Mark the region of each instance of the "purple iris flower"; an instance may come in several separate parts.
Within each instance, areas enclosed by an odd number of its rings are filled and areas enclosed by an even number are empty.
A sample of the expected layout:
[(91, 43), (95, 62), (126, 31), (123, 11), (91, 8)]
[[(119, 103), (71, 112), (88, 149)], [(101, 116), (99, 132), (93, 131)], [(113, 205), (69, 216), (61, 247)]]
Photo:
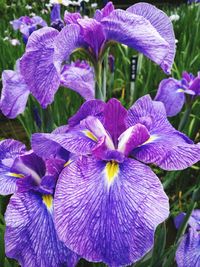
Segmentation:
[(61, 8), (60, 4), (54, 4), (52, 8), (51, 14), (50, 18), (51, 16), (51, 27), (57, 29), (58, 31), (62, 31), (60, 30), (64, 27), (64, 23), (62, 19), (61, 18), (60, 10)]
[(180, 170), (192, 165), (200, 159), (200, 144), (195, 145), (190, 139), (183, 134), (175, 130), (167, 120), (165, 109), (163, 103), (154, 101), (148, 95), (141, 98), (127, 111), (118, 100), (112, 99), (105, 103), (100, 100), (91, 100), (84, 103), (76, 114), (70, 119), (65, 133), (41, 134), (34, 134), (32, 138), (32, 146), (35, 152), (42, 156), (46, 154), (47, 148), (51, 147), (52, 150), (56, 150), (60, 147), (75, 154), (68, 162), (59, 177), (55, 194), (55, 223), (58, 234), (65, 245), (89, 261), (98, 262), (102, 261), (111, 266), (121, 266), (128, 265), (141, 259), (153, 246), (155, 228), (168, 217), (169, 211), (168, 199), (158, 178), (145, 163), (153, 163), (165, 170)]
[(17, 260), (22, 267), (39, 266), (57, 267), (64, 266), (75, 266), (79, 258), (76, 254), (71, 251), (60, 241), (56, 232), (53, 220), (53, 212), (54, 192), (56, 183), (58, 176), (64, 165), (65, 161), (68, 157), (64, 160), (60, 156), (44, 160), (36, 155), (33, 151), (26, 151), (24, 145), (17, 141), (9, 139), (0, 142), (0, 195), (14, 194), (11, 198), (6, 211), (5, 218), (6, 223), (5, 242), (6, 255)]
[[(37, 99), (43, 108), (45, 108), (46, 98), (45, 92), (41, 91), (33, 91), (29, 88), (20, 72), (19, 61), (16, 62), (16, 71), (8, 70), (3, 71), (2, 76), (2, 81), (3, 85), (1, 97), (0, 102), (0, 109), (4, 115), (10, 118), (14, 118), (18, 115), (24, 112), (28, 98), (30, 93)], [(75, 91), (81, 95), (84, 99), (88, 100), (94, 98), (94, 89), (95, 87), (94, 72), (93, 68), (84, 61), (79, 61), (79, 60), (67, 65), (64, 65), (61, 72), (59, 85), (69, 88)], [(48, 92), (50, 94), (52, 93)]]
[(41, 17), (37, 16), (30, 17), (28, 16), (23, 16), (18, 19), (16, 19), (10, 22), (12, 26), (15, 31), (18, 30), (22, 33), (25, 44), (27, 43), (28, 39), (32, 32), (38, 29), (38, 27), (43, 27), (47, 26), (47, 24)]
[[(194, 210), (188, 222), (188, 229), (186, 233), (182, 238), (180, 242), (179, 246), (176, 252), (176, 260), (178, 267), (199, 267), (200, 265), (200, 210)], [(185, 216), (186, 216), (185, 213), (181, 213), (175, 218), (175, 222), (176, 228), (180, 227), (183, 221)]]
[(144, 3), (134, 5), (126, 10), (114, 10), (114, 5), (110, 2), (101, 10), (97, 10), (95, 14), (94, 18), (83, 19), (79, 13), (65, 13), (64, 20), (67, 25), (60, 32), (50, 28), (44, 28), (39, 30), (29, 38), (25, 53), (20, 62), (21, 68), (21, 72), (32, 93), (36, 95), (45, 107), (52, 102), (55, 93), (59, 87), (60, 77), (62, 70), (62, 64), (67, 60), (73, 52), (79, 48), (85, 49), (89, 53), (94, 65), (100, 60), (107, 46), (112, 42), (119, 42), (124, 44), (139, 51), (159, 65), (167, 73), (169, 73), (174, 59), (175, 49), (175, 40), (172, 25), (166, 14), (152, 5)]
[(173, 78), (166, 79), (162, 80), (159, 86), (156, 97), (155, 98), (156, 101), (160, 101), (164, 103), (166, 110), (168, 116), (174, 116), (180, 112), (186, 100), (186, 95), (190, 95), (190, 100), (195, 98), (195, 97), (200, 95), (200, 71), (197, 76), (198, 77), (194, 77), (193, 75), (186, 72), (183, 72), (181, 80), (177, 80)]

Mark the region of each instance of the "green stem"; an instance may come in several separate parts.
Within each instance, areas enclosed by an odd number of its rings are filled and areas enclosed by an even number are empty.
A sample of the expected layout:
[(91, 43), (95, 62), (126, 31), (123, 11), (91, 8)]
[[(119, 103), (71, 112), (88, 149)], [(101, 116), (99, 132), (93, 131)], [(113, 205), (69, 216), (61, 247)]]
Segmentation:
[(181, 131), (183, 130), (188, 120), (190, 115), (191, 109), (192, 108), (191, 105), (188, 105), (188, 106), (185, 111), (182, 117), (178, 127), (178, 130)]

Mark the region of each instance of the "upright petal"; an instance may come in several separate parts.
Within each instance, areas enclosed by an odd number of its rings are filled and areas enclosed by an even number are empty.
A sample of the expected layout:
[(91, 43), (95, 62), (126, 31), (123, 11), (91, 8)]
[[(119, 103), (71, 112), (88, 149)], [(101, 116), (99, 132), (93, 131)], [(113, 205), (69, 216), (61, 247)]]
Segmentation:
[[(136, 15), (132, 13), (126, 11), (120, 10), (114, 10), (110, 15), (104, 18), (101, 22), (104, 28), (105, 34), (106, 32), (106, 37), (107, 41), (111, 40), (119, 42), (139, 51), (152, 60), (157, 64), (162, 66), (164, 63), (167, 56), (169, 52), (169, 45), (150, 22), (142, 16)], [(166, 69), (163, 70), (166, 71)]]
[(169, 115), (169, 117), (177, 115), (181, 110), (184, 104), (185, 100), (184, 89), (183, 91), (180, 87), (179, 89), (178, 81), (172, 78), (168, 78), (170, 79), (165, 79), (160, 82), (158, 90), (154, 100), (159, 101), (160, 101), (164, 104), (166, 111), (168, 117)]
[(193, 91), (194, 91), (196, 95), (200, 95), (200, 77), (196, 77), (193, 81), (190, 87), (188, 88)]
[(166, 56), (161, 64), (161, 68), (167, 73), (169, 74), (171, 70), (173, 62), (174, 62), (175, 52), (176, 47), (175, 42), (175, 37), (173, 29), (173, 26), (169, 18), (164, 12), (152, 5), (147, 3), (138, 3), (128, 8), (127, 11), (143, 17), (148, 20), (151, 24), (157, 31), (160, 35), (169, 45), (169, 50)]
[(24, 153), (25, 153), (26, 149), (25, 150), (25, 145), (17, 141), (11, 139), (7, 139), (7, 140), (0, 141), (0, 195), (6, 195), (13, 194), (17, 189), (17, 180), (21, 178), (22, 177), (19, 173), (15, 173), (11, 172), (11, 168), (15, 159), (15, 158)]
[(53, 201), (51, 195), (42, 196), (35, 193), (22, 193), (20, 194), (15, 194), (11, 199), (7, 209), (5, 218), (6, 222), (5, 243), (6, 251), (6, 255), (17, 260), (21, 266), (26, 267), (46, 266), (50, 267), (67, 266), (75, 266), (78, 260), (78, 256), (63, 245), (63, 243), (59, 240), (55, 230), (53, 219)]
[(97, 161), (91, 157), (82, 157), (68, 165), (61, 174), (58, 182), (55, 197), (55, 223), (58, 234), (62, 241), (71, 249), (88, 260), (97, 262), (102, 261), (111, 266), (121, 266), (128, 265), (142, 258), (153, 246), (154, 232), (157, 225), (167, 218), (169, 211), (168, 199), (163, 190), (159, 180), (149, 167), (130, 159), (125, 160), (123, 164), (109, 163), (101, 161)]
[(110, 134), (113, 140), (115, 145), (117, 145), (118, 139), (118, 138), (126, 129), (127, 128), (126, 125), (127, 111), (118, 100), (113, 98), (106, 103), (104, 111), (104, 121), (103, 123), (105, 128)]
[(60, 11), (61, 7), (60, 4), (54, 4), (52, 8), (50, 16), (51, 20), (51, 23), (57, 20), (61, 20)]
[(78, 19), (78, 22), (81, 27), (81, 31), (84, 40), (91, 49), (92, 47), (92, 50), (94, 54), (96, 57), (97, 59), (101, 48), (105, 40), (105, 36), (103, 28), (101, 24), (101, 23), (94, 19), (88, 18), (90, 19)]
[(103, 18), (109, 15), (110, 15), (110, 13), (114, 10), (114, 6), (112, 2), (108, 2), (103, 9), (99, 10), (99, 9), (96, 10), (94, 16), (95, 19), (100, 22)]
[(178, 267), (199, 267), (200, 261), (200, 241), (199, 232), (195, 231), (194, 229), (190, 228), (188, 233), (183, 236), (179, 246), (176, 252), (176, 261), (178, 265)]
[(39, 102), (43, 108), (46, 108), (48, 104), (53, 103), (54, 95), (58, 88), (60, 83), (60, 79), (59, 74), (56, 69), (53, 63), (53, 59), (54, 51), (53, 44), (57, 35), (58, 35), (58, 31), (49, 27), (45, 27), (32, 33), (28, 41), (25, 53), (20, 61), (21, 72), (26, 83), (29, 89), (33, 95)]
[(18, 116), (20, 114), (24, 112), (28, 98), (30, 92), (29, 91), (28, 87), (20, 73), (18, 71), (6, 70), (2, 72), (2, 82), (3, 86), (1, 96), (0, 104), (0, 108), (3, 114), (8, 117), (10, 118), (14, 118)]
[(61, 85), (62, 85), (73, 90), (78, 93), (86, 100), (94, 99), (95, 87), (95, 83), (94, 72), (93, 68), (88, 65), (85, 65), (85, 67), (80, 67), (75, 64), (70, 64), (72, 65), (65, 65), (62, 70), (61, 77)]
[(81, 120), (85, 119), (86, 117), (91, 115), (97, 117), (101, 122), (103, 119), (103, 112), (106, 105), (106, 103), (101, 100), (97, 99), (94, 100), (86, 101), (80, 108), (75, 115), (74, 115), (68, 120), (69, 126), (73, 127), (79, 124)]

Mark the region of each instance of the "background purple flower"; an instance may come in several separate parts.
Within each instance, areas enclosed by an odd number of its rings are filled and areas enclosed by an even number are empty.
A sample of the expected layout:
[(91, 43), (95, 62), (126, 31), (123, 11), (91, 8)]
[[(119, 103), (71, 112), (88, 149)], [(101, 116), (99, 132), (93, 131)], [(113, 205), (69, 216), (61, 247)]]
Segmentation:
[(183, 71), (182, 78), (180, 81), (173, 78), (166, 79), (162, 80), (159, 86), (155, 99), (156, 101), (160, 101), (164, 103), (166, 110), (168, 116), (174, 116), (178, 114), (181, 110), (186, 100), (186, 95), (190, 96), (191, 100), (200, 95), (200, 73), (198, 73), (197, 77), (194, 77), (193, 75)]
[[(87, 50), (90, 54), (94, 65), (100, 60), (106, 46), (110, 42), (119, 42), (127, 45), (135, 49), (151, 59), (163, 69), (166, 73), (170, 72), (173, 63), (175, 51), (175, 40), (172, 25), (168, 17), (161, 11), (152, 5), (146, 4), (137, 4), (132, 6), (126, 10), (114, 10), (114, 5), (110, 2), (101, 10), (97, 10), (94, 17), (85, 19), (78, 13), (65, 13), (64, 21), (67, 25), (60, 32), (56, 31), (51, 28), (45, 28), (38, 31), (30, 38), (26, 48), (26, 51), (20, 62), (22, 74), (31, 91), (34, 91), (41, 98), (45, 96), (45, 106), (52, 102), (52, 96), (57, 91), (59, 84), (58, 80), (62, 70), (62, 65), (77, 48), (82, 48)], [(32, 78), (34, 74), (35, 79)], [(47, 100), (47, 94), (49, 97)]]
[(40, 27), (44, 27), (48, 25), (47, 24), (41, 17), (37, 16), (30, 17), (28, 16), (23, 16), (18, 19), (16, 19), (10, 22), (12, 26), (15, 31), (18, 30), (22, 33), (24, 42), (27, 43), (27, 41), (32, 32), (36, 30)]
[[(194, 210), (188, 222), (188, 229), (186, 233), (182, 238), (180, 242), (179, 246), (176, 252), (176, 260), (178, 267), (198, 267), (200, 263), (200, 232), (199, 234), (200, 226), (200, 210)], [(175, 224), (177, 228), (179, 228), (183, 222), (185, 215), (184, 213), (180, 213), (175, 219)]]

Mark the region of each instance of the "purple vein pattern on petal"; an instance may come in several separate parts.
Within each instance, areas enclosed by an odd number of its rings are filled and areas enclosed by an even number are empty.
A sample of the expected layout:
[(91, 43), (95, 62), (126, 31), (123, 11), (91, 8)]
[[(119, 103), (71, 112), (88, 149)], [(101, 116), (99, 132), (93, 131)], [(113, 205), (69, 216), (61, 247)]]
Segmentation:
[(177, 90), (180, 89), (178, 85), (178, 81), (172, 78), (168, 78), (170, 79), (165, 79), (160, 82), (158, 90), (156, 96), (154, 100), (159, 101), (160, 101), (164, 104), (166, 111), (168, 117), (169, 115), (169, 117), (177, 115), (181, 110), (183, 106), (185, 101), (185, 97), (184, 92), (180, 91)]
[(97, 99), (95, 100), (90, 100), (84, 103), (83, 104), (77, 112), (76, 114), (71, 117), (68, 121), (70, 128), (79, 124), (81, 120), (85, 119), (88, 116), (93, 116), (97, 117), (101, 122), (103, 118), (103, 112), (106, 105), (106, 103), (101, 100)]
[(61, 65), (64, 60), (68, 60), (70, 58), (69, 57), (74, 50), (79, 47), (80, 28), (79, 26), (75, 24), (70, 24), (72, 25), (66, 25), (59, 33), (53, 45), (54, 46), (54, 50), (55, 52), (53, 58), (54, 63), (57, 70), (59, 73), (61, 70)]
[(109, 100), (105, 106), (104, 113), (104, 123), (103, 123), (105, 128), (110, 134), (116, 146), (118, 138), (126, 129), (126, 125), (125, 121), (127, 116), (127, 111), (118, 100), (113, 98), (114, 99)]
[(95, 83), (94, 72), (93, 68), (88, 65), (87, 63), (82, 64), (77, 64), (77, 62), (73, 63), (69, 64), (71, 65), (65, 65), (62, 70), (61, 75), (61, 85), (62, 85), (73, 90), (81, 95), (85, 100), (89, 100), (94, 98)]
[(83, 36), (84, 40), (88, 45), (88, 46), (92, 48), (93, 52), (97, 59), (98, 57), (99, 51), (105, 40), (105, 36), (102, 25), (97, 20), (89, 18), (90, 19), (78, 19), (78, 22), (81, 27), (81, 32)]
[[(41, 156), (42, 156), (46, 153), (48, 146), (52, 146), (50, 150), (52, 154), (53, 152), (61, 147), (68, 151), (72, 153), (77, 153), (78, 155), (85, 154), (90, 154), (93, 148), (95, 147), (96, 143), (94, 140), (87, 136), (87, 130), (79, 128), (78, 129), (74, 129), (63, 134), (43, 134), (37, 133), (32, 135), (32, 146), (34, 151)], [(54, 142), (55, 144), (52, 143)]]
[(164, 39), (168, 42), (169, 46), (169, 50), (166, 56), (161, 64), (161, 68), (167, 73), (169, 74), (171, 70), (174, 59), (176, 46), (175, 45), (175, 38), (173, 28), (173, 26), (169, 18), (165, 13), (154, 6), (150, 4), (146, 3), (138, 3), (128, 8), (127, 11), (135, 14), (138, 15), (142, 16), (150, 22), (151, 24)]
[(200, 259), (200, 241), (199, 232), (196, 231), (192, 228), (190, 228), (188, 232), (188, 233), (183, 236), (179, 246), (176, 252), (176, 260), (178, 267), (199, 267)]
[(82, 157), (72, 163), (66, 168), (62, 172), (59, 179), (55, 195), (55, 222), (57, 231), (60, 238), (68, 247), (83, 257), (90, 261), (102, 261), (106, 263), (110, 266), (122, 266), (131, 264), (139, 259), (152, 248), (155, 228), (159, 224), (168, 217), (169, 209), (168, 199), (163, 190), (159, 180), (150, 168), (132, 159), (127, 159), (119, 167), (119, 172), (112, 185), (108, 187), (105, 171), (106, 162), (98, 161), (91, 157)]
[(20, 114), (24, 112), (29, 94), (30, 93), (28, 88), (23, 78), (18, 70), (14, 71), (10, 70), (4, 70), (2, 74), (2, 82), (3, 86), (1, 96), (0, 104), (0, 108), (4, 115), (10, 118), (14, 118), (18, 116)]
[(61, 266), (75, 266), (78, 260), (77, 255), (64, 246), (59, 240), (55, 230), (52, 211), (44, 203), (41, 195), (33, 193), (15, 194), (11, 199), (7, 208), (5, 220), (6, 220), (6, 227), (5, 240), (6, 254), (8, 257), (16, 259), (22, 267), (27, 267), (46, 266), (50, 267)]
[(26, 48), (26, 52), (20, 61), (20, 66), (22, 75), (30, 90), (33, 95), (39, 102), (43, 108), (46, 108), (48, 104), (53, 103), (54, 95), (58, 88), (60, 83), (60, 78), (53, 63), (53, 59), (54, 51), (53, 44), (55, 39), (58, 34), (58, 31), (49, 27), (45, 27), (41, 29), (32, 33), (28, 41)]
[(194, 164), (200, 160), (200, 144), (195, 144), (186, 136), (173, 128), (167, 119), (165, 110), (164, 105), (160, 102), (150, 100), (152, 99), (148, 95), (139, 99), (128, 112), (128, 118), (127, 122), (129, 126), (135, 125), (136, 123), (140, 123), (146, 126), (150, 134), (150, 138), (142, 145), (134, 150), (133, 149), (133, 154), (137, 159), (142, 161), (146, 163), (153, 163), (157, 165), (166, 170), (179, 170), (184, 169)]
[(15, 192), (17, 188), (16, 185), (18, 178), (11, 175), (10, 174), (10, 170), (13, 164), (15, 158), (22, 154), (26, 151), (25, 145), (17, 141), (11, 139), (7, 139), (7, 140), (0, 141), (0, 195), (6, 195), (11, 194)]
[(106, 40), (113, 40), (124, 44), (142, 53), (149, 58), (159, 65), (162, 64), (167, 55), (169, 51), (169, 45), (161, 36), (148, 20), (141, 16), (136, 15), (126, 11), (120, 10), (114, 10), (110, 15), (104, 18), (101, 22), (104, 28), (106, 35)]

